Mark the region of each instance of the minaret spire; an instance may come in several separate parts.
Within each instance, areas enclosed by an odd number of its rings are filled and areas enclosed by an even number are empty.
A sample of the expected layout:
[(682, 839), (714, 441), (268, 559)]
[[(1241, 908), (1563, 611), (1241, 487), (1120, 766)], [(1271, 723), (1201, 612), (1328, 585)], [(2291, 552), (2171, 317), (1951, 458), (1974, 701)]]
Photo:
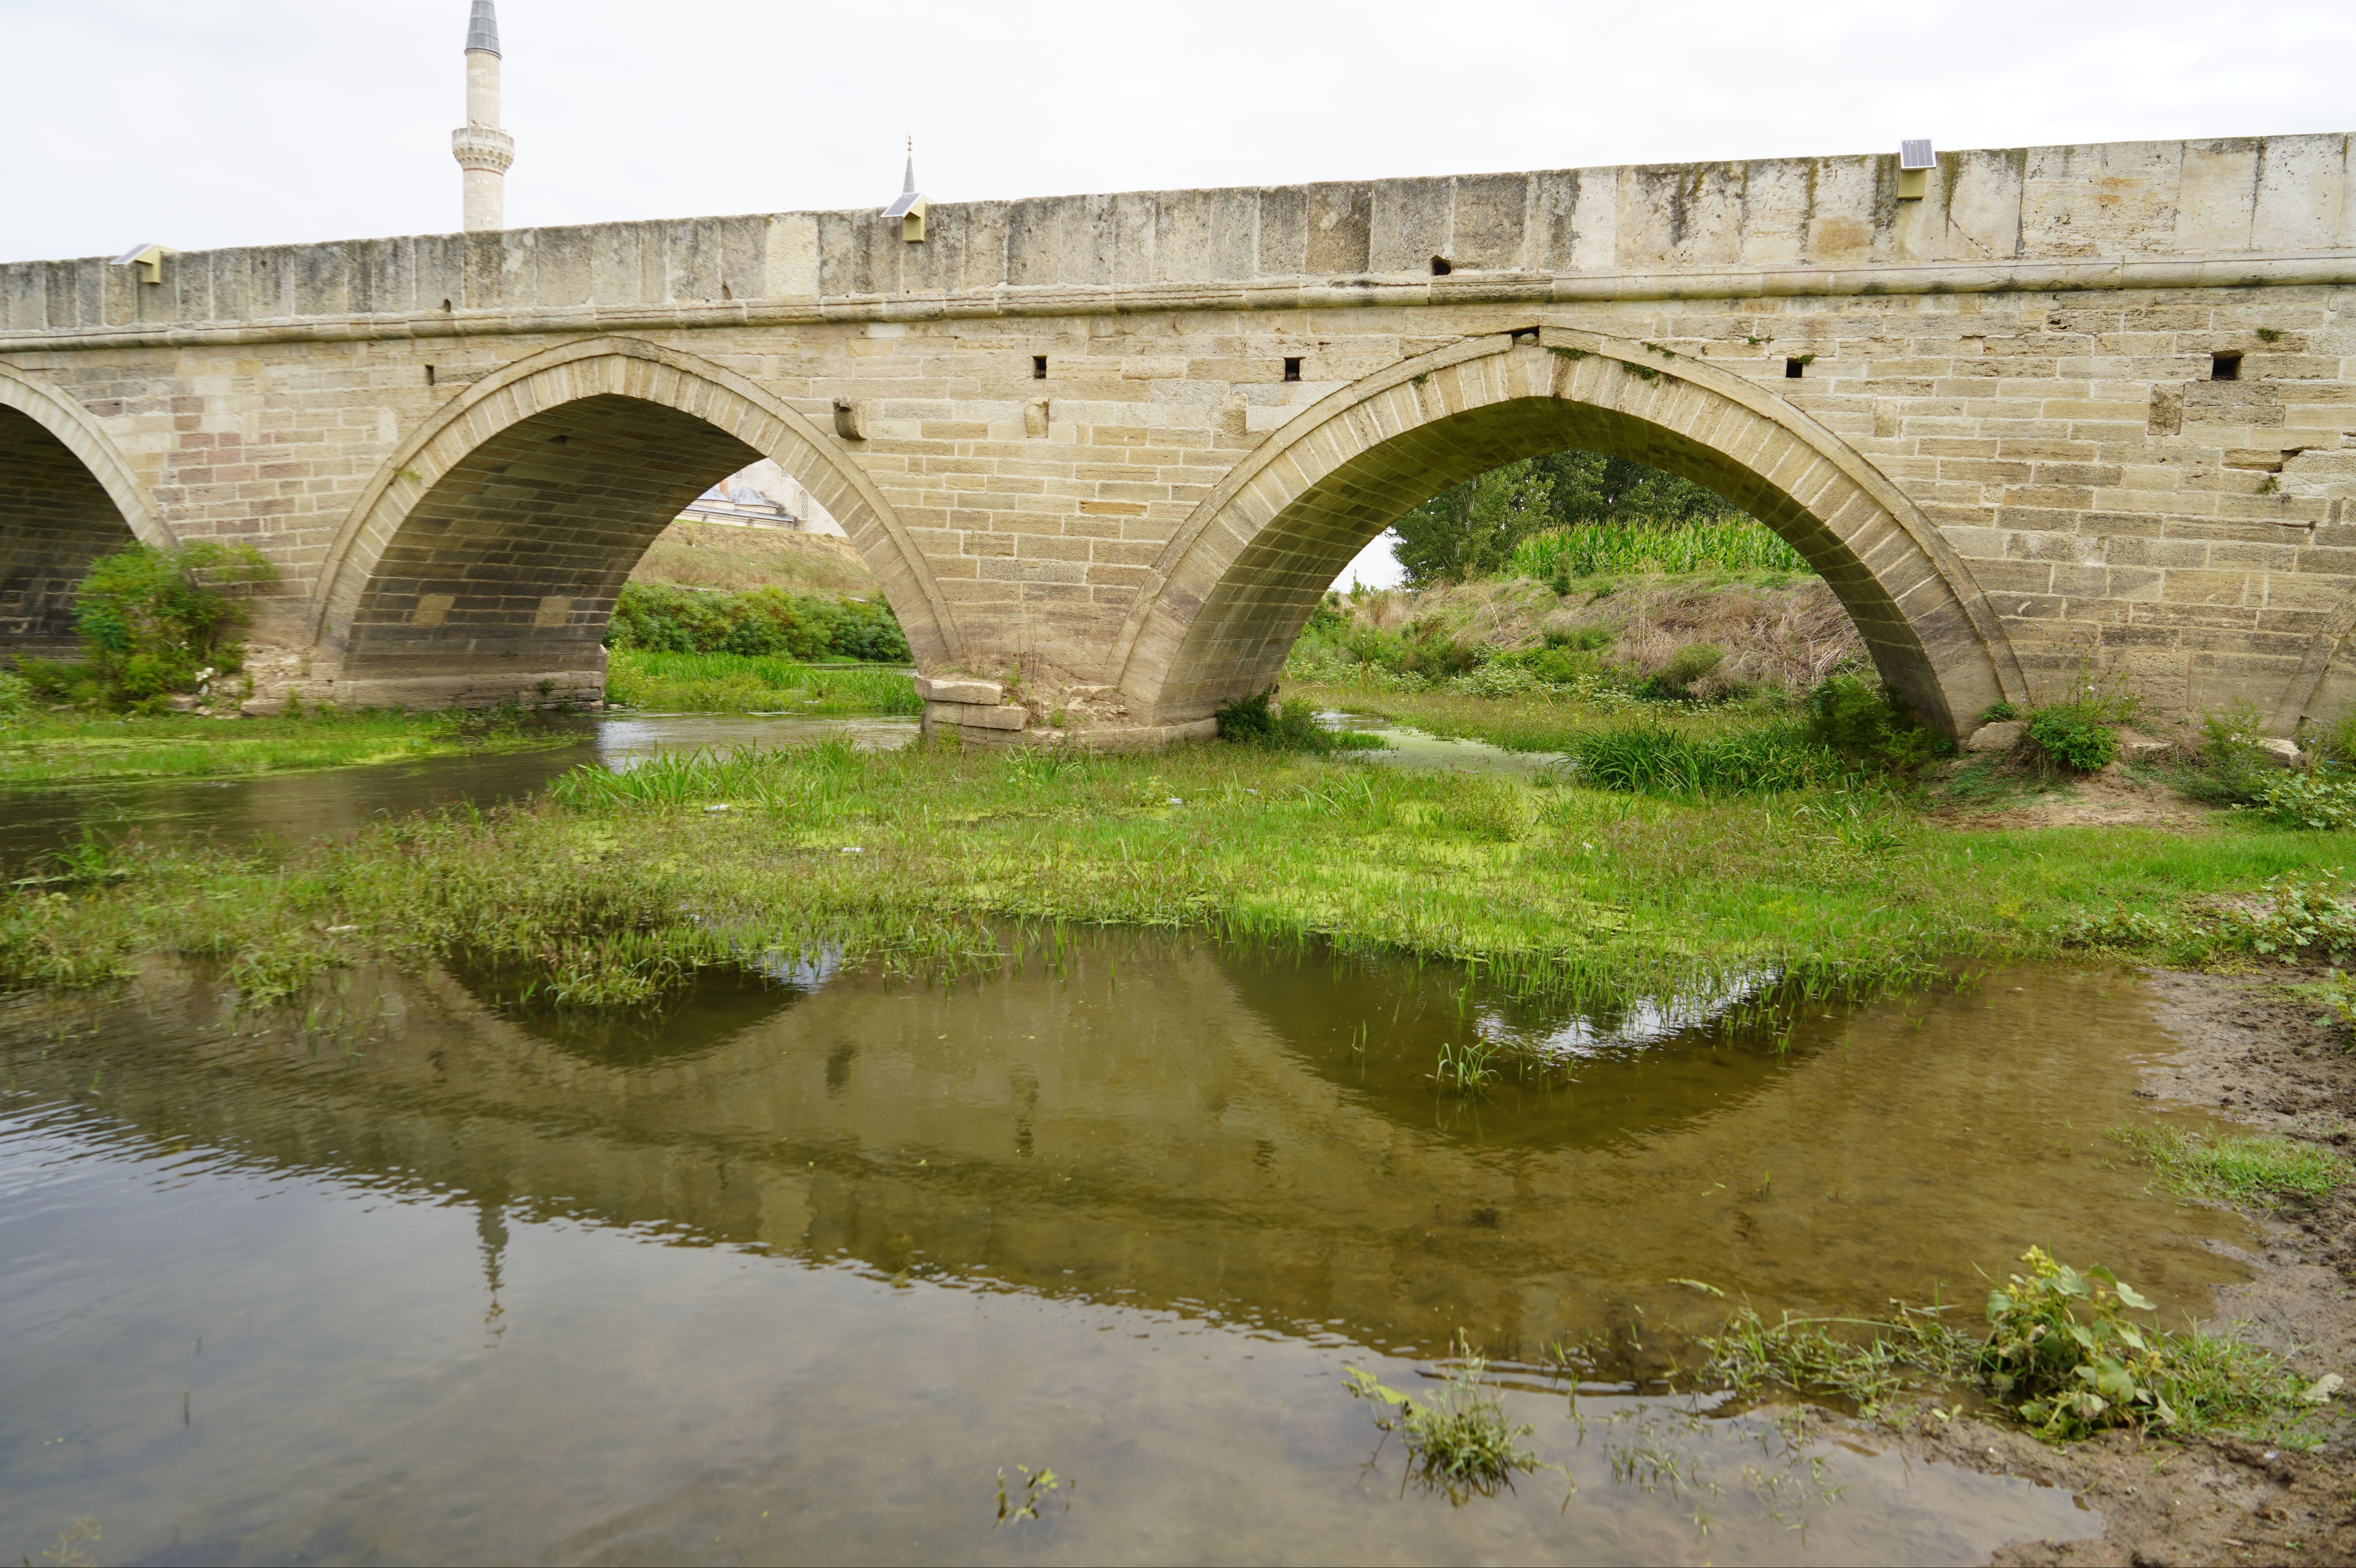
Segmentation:
[(504, 229), (503, 197), (504, 174), (513, 161), (513, 140), (499, 129), (501, 56), (494, 0), (473, 0), (465, 53), (466, 76), (466, 125), (453, 133), (453, 153), (463, 170), (464, 227), (467, 232)]

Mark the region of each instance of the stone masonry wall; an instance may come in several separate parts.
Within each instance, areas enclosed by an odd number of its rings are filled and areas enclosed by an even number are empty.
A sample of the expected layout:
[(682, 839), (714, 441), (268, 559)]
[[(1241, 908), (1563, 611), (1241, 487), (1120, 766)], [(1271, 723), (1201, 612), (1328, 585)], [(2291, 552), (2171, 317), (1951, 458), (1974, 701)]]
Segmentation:
[[(639, 402), (600, 417), (600, 439), (680, 454), (659, 496), (616, 503), (613, 476), (536, 481), (530, 504), (430, 496), (380, 559), (353, 554), (355, 517), (407, 443), (506, 388), (522, 361), (594, 337), (639, 343), (814, 433), (805, 453), (768, 452), (815, 491), (871, 485), (871, 526), (844, 519), (904, 611), (937, 603), (948, 623), (926, 667), (1001, 677), (1018, 657), (1141, 723), (1186, 724), (1208, 699), (1162, 703), (1162, 668), (1119, 661), (1125, 623), (1178, 592), (1170, 552), (1240, 463), (1272, 450), (1296, 468), (1318, 460), (1307, 411), (1415, 357), (1543, 326), (1738, 379), (1895, 485), (1897, 506), (1924, 521), (2025, 681), (2053, 683), (2087, 658), (2119, 670), (2162, 709), (2183, 714), (2247, 698), (2283, 726), (2356, 702), (2356, 672), (2341, 649), (2356, 593), (2356, 210), (2345, 135), (1948, 154), (1922, 201), (1900, 201), (1893, 158), (1835, 158), (933, 206), (922, 244), (867, 213), (790, 214), (174, 255), (158, 286), (93, 261), (0, 266), (0, 375), (39, 381), (89, 411), (176, 536), (251, 539), (287, 573), (264, 629), (332, 683), (358, 642), (399, 647), (412, 676), (479, 661), (492, 601), (532, 624), (504, 645), (594, 645), (599, 582), (619, 581), (643, 530), (599, 507), (667, 506), (669, 487), (708, 484), (744, 460), (741, 439), (682, 440), (676, 409)], [(473, 518), (470, 563), (432, 557), (457, 507)], [(524, 653), (499, 676), (581, 673), (575, 655)], [(373, 611), (328, 613), (329, 569), (384, 576), (335, 593)], [(535, 544), (485, 549), (503, 515)]]

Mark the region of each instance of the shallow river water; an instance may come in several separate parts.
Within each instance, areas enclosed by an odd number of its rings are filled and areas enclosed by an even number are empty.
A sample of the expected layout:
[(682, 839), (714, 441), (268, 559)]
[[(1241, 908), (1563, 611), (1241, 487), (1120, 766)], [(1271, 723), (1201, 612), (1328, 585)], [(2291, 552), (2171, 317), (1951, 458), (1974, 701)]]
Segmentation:
[[(2174, 1317), (2241, 1272), (2202, 1243), (2240, 1238), (2239, 1221), (2154, 1198), (2104, 1131), (2150, 1116), (2136, 1063), (2169, 1047), (2131, 977), (2050, 968), (1993, 976), (1976, 988), (1807, 1018), (1780, 1040), (1713, 1023), (1715, 997), (1596, 1018), (1491, 993), (1455, 971), (1159, 935), (1008, 933), (1023, 955), (952, 986), (807, 961), (702, 987), (662, 1013), (607, 1023), (509, 1008), (466, 974), (354, 969), (299, 1012), (240, 1014), (204, 970), (159, 966), (121, 996), (0, 1001), (0, 1551), (37, 1560), (80, 1519), (97, 1521), (92, 1561), (140, 1563), (1075, 1561), (1977, 1562), (2003, 1541), (2098, 1534), (2102, 1520), (2063, 1493), (1840, 1443), (1789, 1441), (1772, 1417), (1667, 1392), (1659, 1380), (1733, 1308), (1870, 1316), (1895, 1298), (1976, 1302), (2029, 1243), (2117, 1268)], [(1416, 1484), (1342, 1371), (1428, 1391), (1459, 1334), (1484, 1352), (1544, 1468), (1462, 1506)], [(1480, 1036), (1523, 1044), (1554, 1066), (1467, 1100), (1434, 1082), (1438, 1053)], [(1032, 1518), (999, 1519), (1025, 1499), (1023, 1466), (1057, 1474)], [(1553, 1346), (1586, 1355), (1577, 1378), (1548, 1371)]]

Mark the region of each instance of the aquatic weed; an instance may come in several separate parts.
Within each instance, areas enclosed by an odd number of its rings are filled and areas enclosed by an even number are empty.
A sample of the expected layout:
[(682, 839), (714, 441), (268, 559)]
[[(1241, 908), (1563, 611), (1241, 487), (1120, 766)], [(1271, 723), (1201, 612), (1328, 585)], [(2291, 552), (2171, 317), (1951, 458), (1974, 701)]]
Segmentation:
[(1486, 1364), (1461, 1334), (1451, 1348), (1458, 1362), (1435, 1396), (1424, 1400), (1384, 1385), (1373, 1373), (1358, 1368), (1344, 1368), (1348, 1391), (1355, 1397), (1376, 1400), (1389, 1413), (1376, 1415), (1376, 1426), (1401, 1435), (1409, 1452), (1413, 1475), (1461, 1504), (1472, 1495), (1491, 1496), (1501, 1487), (1510, 1487), (1514, 1473), (1536, 1470), (1537, 1456), (1520, 1444), (1535, 1428), (1509, 1421), (1499, 1395), (1483, 1381)]

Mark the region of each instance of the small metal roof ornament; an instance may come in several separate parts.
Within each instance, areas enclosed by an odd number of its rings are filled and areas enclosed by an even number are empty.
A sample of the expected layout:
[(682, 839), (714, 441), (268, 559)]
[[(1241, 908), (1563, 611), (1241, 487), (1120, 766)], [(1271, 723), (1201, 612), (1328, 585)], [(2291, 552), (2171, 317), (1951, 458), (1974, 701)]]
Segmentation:
[(929, 205), (928, 198), (916, 190), (913, 166), (913, 135), (908, 140), (908, 158), (903, 191), (895, 201), (883, 211), (885, 219), (899, 219), (904, 241), (912, 243), (922, 242), (926, 238), (926, 218)]
[(1928, 172), (1936, 165), (1931, 139), (1905, 139), (1901, 142), (1898, 200), (1920, 200), (1927, 195)]

